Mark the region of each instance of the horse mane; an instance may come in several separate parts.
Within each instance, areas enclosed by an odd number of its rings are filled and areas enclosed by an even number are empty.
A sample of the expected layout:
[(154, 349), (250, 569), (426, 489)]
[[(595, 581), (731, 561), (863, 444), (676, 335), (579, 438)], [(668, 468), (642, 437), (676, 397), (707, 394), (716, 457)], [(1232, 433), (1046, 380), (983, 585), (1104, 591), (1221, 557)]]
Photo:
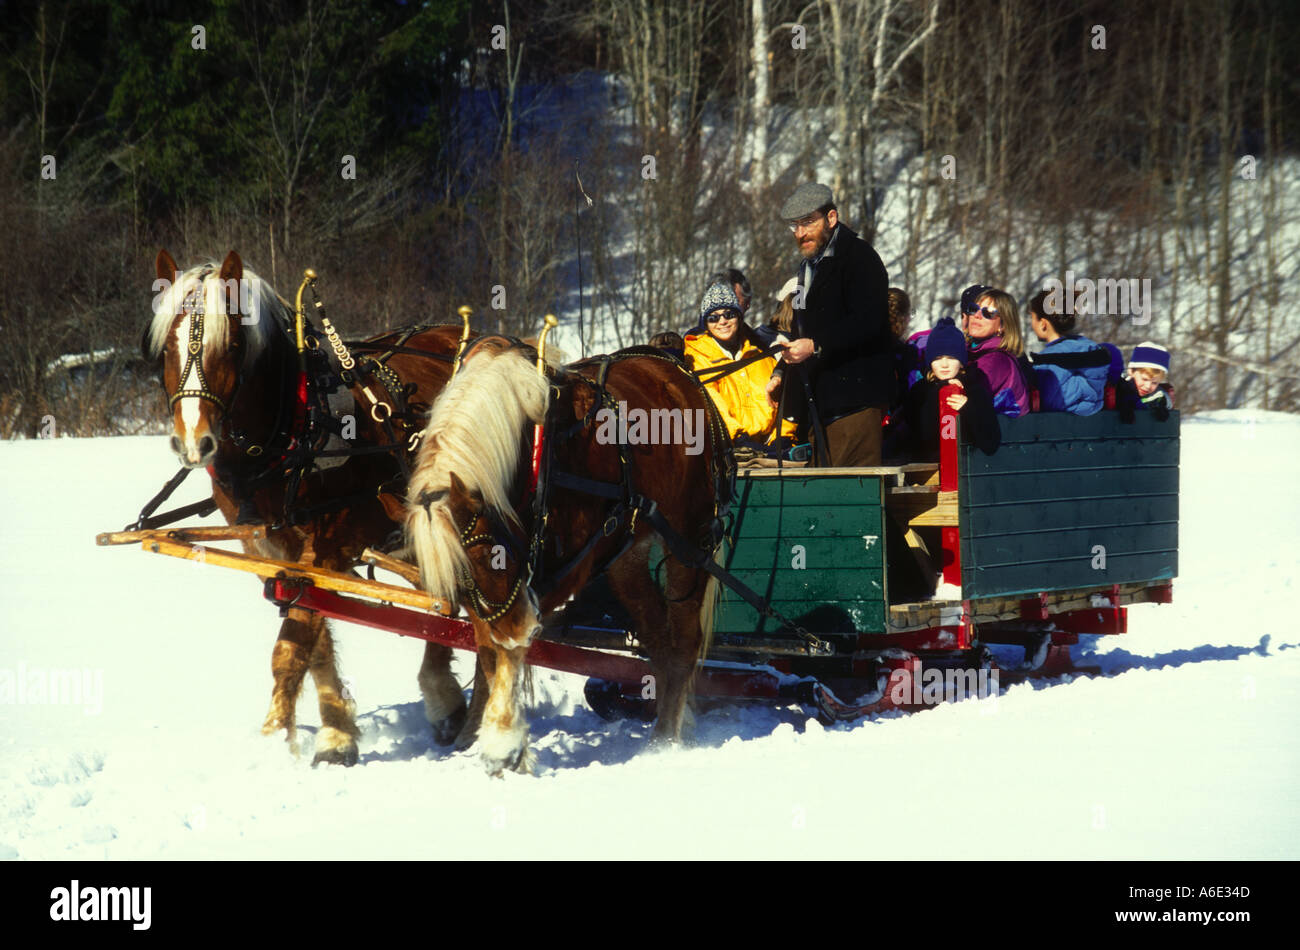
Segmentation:
[[(187, 270), (164, 292), (155, 299), (154, 314), (146, 334), (148, 357), (154, 360), (163, 352), (177, 314), (188, 294), (203, 280), (204, 310), (207, 315), (225, 315), (225, 296), (219, 276), (221, 265), (212, 259)], [(252, 322), (240, 326), (247, 349), (246, 358), (249, 366), (262, 356), (277, 332), (276, 320), (287, 326), (288, 310), (270, 285), (249, 268), (244, 267), (242, 277), (249, 289), (249, 305)], [(230, 320), (225, 319), (204, 319), (203, 347), (223, 351), (228, 344)]]
[(453, 472), (469, 491), (481, 494), (486, 509), (516, 524), (520, 521), (508, 497), (516, 476), (527, 425), (543, 422), (549, 405), (550, 385), (518, 348), (497, 352), (485, 348), (467, 359), (435, 403), (423, 435), (408, 489), (407, 538), (416, 554), (425, 587), (432, 595), (454, 601), (461, 575), (471, 569), (450, 509), (449, 491)]

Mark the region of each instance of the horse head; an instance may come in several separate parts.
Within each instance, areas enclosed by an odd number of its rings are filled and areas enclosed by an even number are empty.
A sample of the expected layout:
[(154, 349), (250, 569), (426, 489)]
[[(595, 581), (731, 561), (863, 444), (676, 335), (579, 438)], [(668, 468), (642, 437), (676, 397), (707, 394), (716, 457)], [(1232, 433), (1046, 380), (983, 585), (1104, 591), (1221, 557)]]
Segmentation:
[(528, 468), (528, 441), (533, 425), (545, 418), (550, 388), (521, 350), (496, 346), (494, 337), (467, 352), (464, 365), (433, 407), (408, 491), (407, 534), (416, 552), (426, 588), (436, 596), (466, 605), (472, 615), (491, 631), (492, 640), (507, 650), (526, 646), (541, 628), (538, 602), (529, 587), (529, 538), (516, 511)]
[(267, 342), (266, 323), (268, 305), (277, 306), (273, 292), (250, 270), (245, 269), (239, 255), (232, 250), (219, 267), (212, 261), (181, 273), (169, 253), (161, 249), (156, 260), (154, 316), (145, 334), (144, 349), (149, 357), (162, 360), (162, 379), (174, 425), (169, 445), (186, 468), (206, 467), (215, 457), (246, 371), (262, 352)]
[(443, 512), (456, 532), (466, 558), (460, 578), (460, 600), (468, 602), (472, 613), (491, 630), (494, 643), (508, 650), (527, 645), (541, 630), (539, 602), (530, 587), (529, 540), (513, 512), (499, 512), (486, 504), (481, 492), (466, 486), (456, 473), (452, 471)]

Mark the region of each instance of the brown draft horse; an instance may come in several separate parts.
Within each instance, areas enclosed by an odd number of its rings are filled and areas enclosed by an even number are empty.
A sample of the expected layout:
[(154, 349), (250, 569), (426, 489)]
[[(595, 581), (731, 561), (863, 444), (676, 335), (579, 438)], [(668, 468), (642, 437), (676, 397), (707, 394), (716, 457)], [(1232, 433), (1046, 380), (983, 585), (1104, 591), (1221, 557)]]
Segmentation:
[[(670, 526), (704, 556), (711, 556), (718, 540), (718, 467), (730, 464), (725, 432), (705, 391), (678, 361), (646, 352), (580, 362), (548, 379), (540, 375), (528, 351), (500, 337), (485, 337), (472, 347), (460, 371), (435, 403), (408, 488), (407, 536), (430, 594), (463, 604), (471, 618), (491, 690), (477, 738), (489, 773), (511, 769), (530, 773), (534, 764), (520, 698), (520, 680), (529, 644), (541, 629), (541, 617), (562, 605), (606, 566), (612, 591), (630, 611), (651, 660), (657, 703), (656, 740), (679, 740), (692, 677), (711, 630), (716, 583), (703, 569), (669, 555), (666, 562), (666, 592), (657, 586), (648, 569), (653, 528), (628, 500), (653, 500)], [(547, 425), (546, 512), (540, 533), (529, 494), (534, 423)], [(638, 409), (661, 424), (660, 439), (634, 428)], [(533, 577), (529, 546), (540, 540), (540, 577)], [(611, 420), (621, 410), (633, 423), (625, 434)]]
[[(308, 508), (348, 499), (345, 505), (313, 514), (300, 524), (284, 524), (285, 501), (292, 482), (280, 463), (283, 448), (294, 435), (293, 400), (298, 377), (292, 315), (273, 290), (231, 251), (220, 266), (213, 262), (181, 272), (164, 249), (155, 262), (162, 288), (143, 344), (149, 356), (162, 359), (162, 383), (170, 400), (173, 428), (170, 445), (185, 467), (209, 469), (216, 504), (229, 523), (250, 519), (274, 526), (265, 539), (245, 546), (251, 553), (337, 570), (349, 570), (367, 545), (381, 545), (397, 527), (376, 492), (399, 472), (394, 453), (356, 455), (302, 478), (295, 503)], [(357, 757), (355, 710), (340, 681), (332, 638), (325, 620), (317, 614), (290, 607), (272, 653), (273, 690), (262, 733), (282, 730), (296, 754), (295, 709), (304, 674), (310, 670), (317, 689), (322, 726), (316, 740), (315, 762), (355, 764)], [(422, 330), (401, 343), (403, 348), (441, 355), (442, 360), (399, 351), (386, 362), (407, 388), (410, 411), (426, 410), (450, 378), (461, 328), (443, 326)], [(435, 739), (445, 745), (463, 729), (466, 711), (463, 695), (450, 670), (451, 649), (428, 643), (418, 679)], [(375, 444), (389, 441), (371, 412), (353, 408), (358, 444)], [(390, 332), (367, 341), (391, 345), (400, 335)]]

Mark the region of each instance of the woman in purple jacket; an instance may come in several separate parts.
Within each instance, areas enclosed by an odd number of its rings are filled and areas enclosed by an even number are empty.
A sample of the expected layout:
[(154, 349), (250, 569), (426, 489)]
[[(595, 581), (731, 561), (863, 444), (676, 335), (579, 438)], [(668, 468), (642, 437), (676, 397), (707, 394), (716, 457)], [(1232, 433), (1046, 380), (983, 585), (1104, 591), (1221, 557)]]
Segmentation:
[(1017, 305), (1009, 294), (990, 287), (977, 298), (977, 308), (968, 318), (970, 357), (968, 365), (978, 368), (988, 381), (993, 394), (994, 408), (1000, 414), (1016, 417), (1028, 412), (1030, 405), (1028, 391), (1018, 362), (1024, 353)]

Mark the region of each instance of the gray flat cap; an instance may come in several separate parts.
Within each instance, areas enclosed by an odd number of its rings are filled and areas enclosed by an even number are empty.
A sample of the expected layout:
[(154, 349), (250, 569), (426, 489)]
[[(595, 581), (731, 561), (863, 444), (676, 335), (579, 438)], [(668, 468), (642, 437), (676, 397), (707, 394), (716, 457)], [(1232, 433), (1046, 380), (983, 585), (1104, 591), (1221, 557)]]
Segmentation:
[(833, 195), (830, 188), (822, 184), (809, 182), (800, 185), (783, 204), (780, 213), (780, 217), (787, 220), (795, 220), (812, 214), (820, 209), (834, 204)]

